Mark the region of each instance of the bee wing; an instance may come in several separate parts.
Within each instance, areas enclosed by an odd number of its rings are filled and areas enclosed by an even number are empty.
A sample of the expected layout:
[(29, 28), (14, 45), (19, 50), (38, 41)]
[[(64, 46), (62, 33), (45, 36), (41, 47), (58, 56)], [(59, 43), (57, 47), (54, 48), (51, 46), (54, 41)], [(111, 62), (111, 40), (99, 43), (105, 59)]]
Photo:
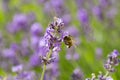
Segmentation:
[(72, 37), (72, 42), (74, 47), (76, 48), (78, 46), (77, 41), (77, 40)]

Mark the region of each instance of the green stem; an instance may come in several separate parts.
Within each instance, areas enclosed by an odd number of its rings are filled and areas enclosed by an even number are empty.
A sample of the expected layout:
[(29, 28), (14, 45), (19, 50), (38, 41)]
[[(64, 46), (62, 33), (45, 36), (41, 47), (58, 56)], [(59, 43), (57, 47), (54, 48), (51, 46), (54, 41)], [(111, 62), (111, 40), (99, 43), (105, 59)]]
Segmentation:
[[(46, 64), (44, 63), (43, 69), (40, 80), (44, 80), (44, 77), (46, 69)], [(50, 50), (50, 51), (47, 55), (47, 61), (49, 59), (52, 53), (52, 50)]]
[(47, 61), (49, 59), (52, 54), (52, 50), (50, 50), (50, 51), (47, 55)]
[(44, 64), (42, 74), (40, 80), (43, 80), (44, 79), (44, 75), (46, 70), (46, 64)]
[(109, 72), (107, 71), (104, 77), (106, 78), (109, 74)]

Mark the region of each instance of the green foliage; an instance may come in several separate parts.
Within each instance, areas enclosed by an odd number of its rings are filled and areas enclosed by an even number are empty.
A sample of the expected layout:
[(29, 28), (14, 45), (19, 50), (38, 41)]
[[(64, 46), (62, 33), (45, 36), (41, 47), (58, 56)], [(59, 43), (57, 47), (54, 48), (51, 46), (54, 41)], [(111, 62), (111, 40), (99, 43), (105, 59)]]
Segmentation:
[[(62, 51), (59, 53), (60, 57), (60, 64), (59, 62), (60, 70), (60, 74), (61, 74), (59, 79), (62, 80), (68, 80), (72, 79), (69, 77), (71, 76), (73, 71), (76, 67), (80, 67), (83, 72), (85, 76), (86, 77), (90, 77), (92, 72), (97, 73), (100, 71), (102, 71), (104, 72), (103, 64), (105, 59), (107, 58), (107, 54), (109, 54), (113, 49), (117, 49), (120, 53), (120, 35), (119, 37), (120, 31), (120, 14), (118, 14), (115, 19), (114, 21), (115, 25), (116, 26), (112, 28), (108, 26), (106, 26), (106, 24), (101, 22), (94, 17), (92, 16), (91, 15), (90, 24), (91, 25), (93, 30), (93, 35), (91, 36), (95, 39), (93, 41), (89, 41), (82, 35), (80, 35), (81, 43), (79, 47), (78, 45), (76, 49), (80, 55), (80, 57), (79, 61), (75, 62), (70, 61), (66, 60), (65, 56), (66, 54), (66, 49), (65, 45), (62, 45)], [(10, 41), (19, 43), (21, 39), (22, 35), (23, 36), (22, 32), (21, 32), (17, 34), (13, 37), (10, 36), (12, 35), (7, 35), (7, 32), (5, 31), (5, 27), (7, 23), (11, 20), (12, 20), (12, 15), (16, 14), (15, 13), (15, 11), (14, 7), (18, 8), (18, 9), (21, 13), (25, 13), (26, 14), (30, 12), (34, 12), (36, 16), (37, 20), (37, 22), (41, 23), (44, 27), (44, 29), (46, 28), (50, 20), (51, 20), (49, 16), (48, 18), (43, 12), (43, 6), (38, 4), (35, 1), (37, 0), (30, 2), (32, 3), (21, 3), (21, 0), (10, 0), (10, 5), (9, 3), (10, 9), (11, 9), (9, 13), (5, 13), (2, 9), (0, 12), (0, 32), (1, 30), (4, 36), (5, 37), (9, 37)], [(72, 22), (71, 24), (76, 26), (79, 31), (81, 31), (81, 27), (79, 21), (78, 21), (76, 16), (77, 14), (77, 8), (75, 3), (74, 0), (68, 1), (66, 0), (66, 5), (69, 10), (70, 10), (70, 14), (72, 15)], [(95, 52), (96, 48), (100, 48), (103, 49), (103, 55), (102, 59), (98, 60), (95, 56)], [(120, 74), (120, 70), (119, 66), (115, 69), (117, 69), (116, 73), (112, 75), (115, 80), (119, 80), (120, 79), (119, 72)], [(0, 69), (0, 75), (2, 76), (6, 76), (6, 73), (3, 71), (5, 70)], [(41, 72), (41, 69), (37, 67), (35, 70), (37, 72)], [(1, 0), (0, 2), (1, 4)]]

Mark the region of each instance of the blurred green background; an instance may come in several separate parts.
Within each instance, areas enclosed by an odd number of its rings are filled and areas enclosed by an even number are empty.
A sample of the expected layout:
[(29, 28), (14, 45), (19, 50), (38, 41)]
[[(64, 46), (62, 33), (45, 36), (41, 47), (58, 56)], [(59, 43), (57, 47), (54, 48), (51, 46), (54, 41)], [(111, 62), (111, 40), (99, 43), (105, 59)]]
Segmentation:
[[(60, 74), (60, 80), (68, 80), (72, 79), (70, 77), (72, 74), (74, 69), (78, 67), (80, 67), (80, 68), (84, 74), (84, 77), (90, 77), (92, 72), (98, 74), (99, 71), (103, 71), (105, 73), (104, 67), (103, 66), (104, 62), (107, 58), (107, 55), (113, 51), (115, 49), (119, 51), (120, 52), (120, 12), (119, 0), (116, 0), (116, 5), (118, 9), (118, 13), (113, 20), (114, 26), (115, 27), (111, 27), (107, 21), (103, 21), (103, 22), (96, 19), (96, 17), (92, 15), (88, 15), (90, 16), (90, 24), (92, 29), (92, 33), (93, 33), (91, 37), (95, 39), (91, 40), (86, 39), (85, 35), (80, 34), (79, 38), (81, 42), (80, 41), (80, 45), (76, 47), (76, 51), (80, 54), (80, 59), (77, 61), (70, 61), (66, 60), (65, 56), (66, 54), (66, 46), (64, 45), (62, 45), (62, 51), (59, 53), (60, 57), (60, 62), (59, 64), (61, 76)], [(4, 37), (5, 39), (9, 39), (9, 42), (15, 42), (19, 43), (20, 42), (22, 37), (24, 34), (21, 32), (18, 33), (14, 36), (13, 36), (6, 31), (5, 28), (6, 24), (12, 20), (14, 14), (17, 13), (22, 13), (26, 14), (30, 12), (32, 12), (35, 14), (36, 18), (36, 22), (39, 22), (44, 28), (45, 30), (48, 25), (49, 22), (52, 21), (54, 16), (56, 16), (56, 15), (55, 11), (51, 11), (51, 13), (49, 13), (53, 15), (48, 15), (44, 14), (43, 10), (44, 4), (39, 4), (37, 0), (9, 0), (9, 2), (7, 5), (9, 8), (9, 10), (5, 10), (3, 7), (3, 4), (4, 0), (0, 0), (0, 31)], [(82, 30), (80, 21), (77, 18), (77, 6), (74, 0), (63, 0), (65, 1), (65, 5), (69, 11), (69, 13), (71, 16), (72, 17), (70, 25), (76, 26), (77, 29), (81, 32)], [(115, 80), (119, 80), (120, 78), (120, 66), (116, 66), (117, 70), (115, 73), (111, 74), (114, 79)], [(100, 59), (98, 58), (96, 58), (96, 49), (99, 48), (102, 50), (102, 55)], [(0, 75), (7, 75), (7, 73), (3, 71), (5, 70), (0, 69)], [(98, 1), (97, 0), (93, 0), (93, 2), (97, 4)], [(62, 16), (57, 16), (60, 17)]]

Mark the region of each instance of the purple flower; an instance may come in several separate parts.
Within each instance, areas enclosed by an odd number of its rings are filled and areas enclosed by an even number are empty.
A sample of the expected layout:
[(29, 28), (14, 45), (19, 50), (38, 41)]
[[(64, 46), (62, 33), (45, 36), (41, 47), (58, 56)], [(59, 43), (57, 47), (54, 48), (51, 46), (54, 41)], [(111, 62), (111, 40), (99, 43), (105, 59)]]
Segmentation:
[(74, 61), (79, 60), (80, 56), (75, 50), (75, 47), (70, 47), (72, 48), (67, 49), (66, 59), (69, 60), (76, 60)]
[(2, 53), (3, 53), (3, 56), (7, 58), (11, 58), (15, 57), (16, 54), (14, 50), (12, 49), (11, 49), (7, 48), (9, 49), (4, 49)]
[(13, 42), (10, 46), (11, 49), (17, 52), (18, 51), (20, 50), (20, 46), (18, 44), (14, 43)]
[(3, 78), (1, 75), (0, 78), (2, 80)]
[(99, 72), (99, 75), (97, 77), (94, 73), (90, 74), (93, 76), (90, 78), (84, 79), (87, 80), (113, 80), (113, 78), (112, 77), (107, 75), (107, 76), (103, 74), (101, 73), (103, 72)]
[(79, 68), (76, 68), (73, 73), (72, 76), (72, 80), (83, 80), (83, 74)]
[(30, 57), (29, 63), (30, 61), (30, 66), (35, 67), (40, 65), (41, 64), (41, 60), (39, 55), (35, 53), (31, 56)]
[[(53, 23), (52, 21), (46, 30), (46, 32), (44, 36), (44, 37), (41, 38), (39, 42), (39, 52), (38, 50), (39, 55), (43, 58), (47, 58), (48, 57), (46, 57), (50, 50), (52, 51), (52, 56), (51, 54), (50, 58), (53, 57), (59, 56), (57, 55), (60, 50), (61, 50), (60, 45), (61, 47), (61, 43), (63, 40), (63, 33), (62, 29), (64, 25), (63, 21), (59, 18), (56, 18), (55, 16)], [(44, 61), (42, 62), (45, 62), (45, 60), (43, 59)]]
[(116, 17), (117, 12), (118, 12), (116, 8), (112, 8), (106, 12), (106, 17), (109, 19), (114, 19), (115, 15)]
[(112, 80), (114, 79), (110, 76), (109, 76), (105, 79), (108, 80)]
[(71, 15), (70, 14), (66, 14), (62, 16), (62, 18), (64, 22), (65, 26), (69, 25), (71, 21)]
[(53, 62), (55, 63), (49, 64), (48, 63), (47, 68), (45, 76), (45, 80), (49, 80), (58, 79), (58, 78), (60, 74), (59, 69), (58, 62)]
[(16, 23), (10, 22), (12, 23), (8, 23), (6, 28), (7, 28), (8, 31), (13, 34), (19, 31), (20, 30), (20, 26), (19, 28), (18, 25)]
[(74, 35), (74, 39), (75, 38), (80, 36), (79, 30), (74, 26), (70, 26), (65, 30), (69, 31), (67, 32), (72, 35), (73, 37)]
[(34, 23), (31, 27), (31, 34), (35, 36), (39, 36), (42, 35), (43, 30), (42, 26), (38, 23)]
[(96, 48), (95, 53), (96, 53), (96, 57), (97, 59), (101, 59), (103, 54), (102, 49), (100, 48)]
[(54, 9), (57, 14), (59, 15), (63, 14), (62, 11), (63, 13), (65, 8), (64, 4), (64, 0), (50, 0), (50, 3)]
[(50, 48), (48, 49), (52, 48), (52, 49), (56, 46), (60, 46), (58, 45), (61, 41), (62, 32), (61, 28), (62, 29), (64, 24), (63, 24), (62, 20), (58, 18), (54, 18), (55, 21), (49, 25), (49, 27), (47, 29), (45, 34), (43, 38), (40, 42), (40, 46), (44, 46)]
[(88, 24), (89, 20), (88, 14), (86, 10), (87, 9), (81, 9), (79, 10), (77, 16), (78, 14), (78, 19), (80, 20), (81, 24)]
[(12, 22), (8, 23), (7, 28), (7, 29), (9, 32), (14, 34), (15, 33), (21, 30), (27, 30), (29, 26), (29, 21), (27, 17), (27, 15), (23, 14), (18, 14), (14, 15)]
[(110, 76), (106, 76), (101, 73), (103, 72), (99, 72), (99, 75), (97, 76), (98, 78), (98, 80), (112, 80), (114, 79)]
[(7, 13), (9, 11), (10, 7), (9, 6), (10, 0), (5, 0), (3, 1), (2, 2), (2, 7), (3, 11)]
[(36, 36), (31, 36), (31, 40), (30, 38), (31, 42), (29, 43), (31, 43), (31, 47), (34, 51), (38, 51), (39, 43), (40, 38)]
[(25, 29), (28, 23), (27, 16), (23, 14), (16, 14), (13, 19), (13, 23), (16, 23), (18, 27)]
[(84, 6), (85, 1), (83, 0), (75, 0), (78, 7), (79, 8), (85, 7)]
[[(52, 14), (50, 14), (51, 13), (51, 11), (54, 11), (55, 10), (56, 13), (57, 13), (57, 15), (62, 15), (65, 12), (64, 0), (50, 0), (50, 1), (46, 1), (46, 3), (44, 4), (44, 10), (46, 14), (48, 14), (48, 15), (52, 15)], [(50, 9), (52, 8), (53, 10)], [(48, 14), (49, 13), (49, 14)]]
[(13, 66), (12, 68), (12, 72), (18, 72), (18, 73), (22, 71), (23, 69), (23, 65), (19, 64), (21, 65)]
[(30, 52), (29, 45), (30, 47), (29, 42), (27, 38), (23, 38), (23, 40), (21, 42), (20, 51), (23, 57), (24, 56), (28, 56), (26, 55), (30, 54)]
[(113, 58), (117, 58), (119, 56), (119, 52), (116, 50), (114, 50), (111, 55)]
[(52, 4), (54, 8), (59, 8), (63, 5), (64, 1), (65, 0), (50, 0), (51, 2), (51, 6)]
[(51, 8), (50, 10), (51, 6), (50, 2), (46, 2), (44, 5), (44, 12), (47, 14), (51, 12)]
[(80, 56), (78, 53), (74, 53), (73, 58), (75, 60), (79, 60)]
[(104, 68), (107, 70), (105, 75), (101, 72), (99, 72), (98, 76), (97, 74), (97, 78), (96, 76), (93, 72), (92, 75), (92, 77), (90, 78), (85, 79), (88, 80), (112, 80), (114, 79), (110, 76), (110, 72), (114, 72), (115, 70), (115, 65), (116, 67), (119, 63), (119, 58), (118, 60), (119, 52), (116, 50), (114, 50), (108, 57), (108, 58), (105, 64), (104, 63)]
[(23, 38), (23, 40), (21, 42), (21, 46), (24, 48), (29, 47), (29, 40), (27, 38)]
[(95, 6), (97, 7), (93, 7), (93, 13), (99, 20), (103, 20), (104, 19), (104, 15), (101, 7), (99, 6)]
[(105, 64), (104, 65), (105, 69), (109, 71), (110, 72), (114, 72), (116, 70), (113, 68), (119, 64), (119, 58), (118, 60), (119, 52), (116, 50), (114, 50), (108, 57), (108, 58)]
[(23, 29), (21, 30), (26, 30), (28, 27), (29, 22), (26, 15), (22, 14), (16, 14), (13, 18), (13, 19), (12, 23), (15, 24), (16, 24), (16, 28)]
[(67, 53), (66, 55), (66, 59), (69, 60), (78, 60), (80, 57), (81, 56), (77, 53)]
[(17, 75), (15, 80), (34, 80), (35, 78), (35, 73), (33, 72), (27, 72), (25, 71)]
[(66, 59), (68, 60), (72, 60), (72, 55), (68, 53), (66, 55)]
[(111, 1), (109, 0), (99, 0), (99, 4), (103, 7), (106, 7), (110, 5), (111, 3)]
[(4, 39), (1, 32), (0, 33), (0, 48), (4, 46), (5, 44), (4, 43)]
[(78, 14), (78, 18), (81, 23), (82, 31), (86, 38), (86, 39), (91, 40), (93, 39), (92, 34), (92, 29), (90, 25), (88, 12), (87, 11), (86, 9), (82, 8), (83, 9), (79, 9), (77, 16)]
[(40, 56), (47, 56), (45, 55), (49, 52), (49, 48), (47, 43), (45, 39), (41, 39), (39, 43), (39, 52), (38, 52)]

